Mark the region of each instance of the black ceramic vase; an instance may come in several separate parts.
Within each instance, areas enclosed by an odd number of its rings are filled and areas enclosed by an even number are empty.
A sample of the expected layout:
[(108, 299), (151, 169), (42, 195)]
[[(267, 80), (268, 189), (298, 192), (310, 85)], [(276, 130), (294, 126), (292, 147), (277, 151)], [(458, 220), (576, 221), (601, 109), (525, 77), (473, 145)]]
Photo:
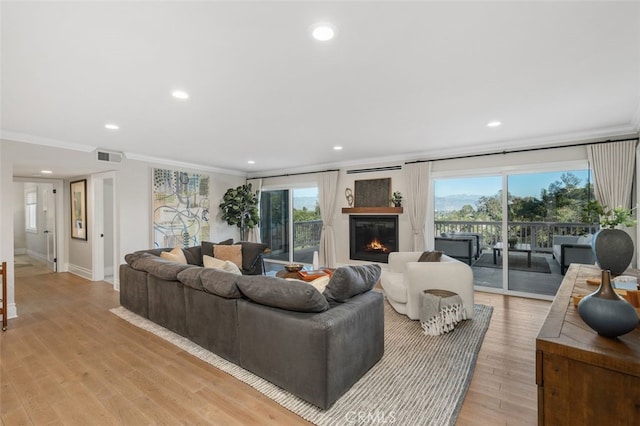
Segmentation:
[(633, 257), (634, 247), (632, 239), (625, 231), (618, 229), (600, 229), (594, 236), (592, 243), (592, 249), (598, 266), (603, 270), (610, 270), (612, 274), (619, 275), (623, 273), (630, 264)]
[(625, 334), (635, 329), (638, 324), (638, 316), (634, 307), (628, 302), (616, 294), (611, 284), (611, 275), (610, 271), (606, 270), (602, 272), (601, 284), (597, 291), (584, 297), (578, 305), (578, 312), (583, 321), (600, 335), (612, 338)]

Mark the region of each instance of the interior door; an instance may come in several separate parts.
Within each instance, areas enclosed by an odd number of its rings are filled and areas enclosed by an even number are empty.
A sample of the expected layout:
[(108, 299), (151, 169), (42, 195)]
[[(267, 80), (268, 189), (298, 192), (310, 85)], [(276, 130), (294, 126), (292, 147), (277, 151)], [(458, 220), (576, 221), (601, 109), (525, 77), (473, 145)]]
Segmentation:
[(57, 193), (56, 189), (52, 188), (50, 189), (45, 189), (44, 193), (43, 208), (45, 215), (45, 228), (44, 232), (46, 240), (46, 253), (47, 265), (50, 270), (57, 272), (57, 240), (56, 217), (56, 197)]

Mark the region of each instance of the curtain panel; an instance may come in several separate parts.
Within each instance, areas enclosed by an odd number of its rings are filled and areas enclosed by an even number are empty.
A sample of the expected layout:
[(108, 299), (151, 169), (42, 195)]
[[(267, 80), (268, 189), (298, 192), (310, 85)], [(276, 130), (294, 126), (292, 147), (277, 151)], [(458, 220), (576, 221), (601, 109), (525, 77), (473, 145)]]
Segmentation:
[(635, 165), (636, 140), (614, 142), (603, 144), (587, 145), (588, 159), (594, 174), (594, 188), (595, 198), (604, 206), (609, 208), (622, 207), (629, 208), (632, 199), (631, 194)]
[(335, 236), (333, 227), (334, 213), (339, 175), (337, 171), (323, 172), (318, 179), (318, 193), (320, 213), (323, 225), (320, 237), (319, 252), (319, 264), (325, 266), (332, 268), (336, 267), (337, 263), (336, 259)]
[(405, 173), (407, 182), (408, 192), (406, 199), (406, 208), (410, 221), (412, 233), (412, 251), (425, 251), (425, 228), (426, 224), (428, 200), (430, 197), (429, 182), (431, 167), (431, 162), (423, 162), (421, 163), (411, 163), (405, 165)]

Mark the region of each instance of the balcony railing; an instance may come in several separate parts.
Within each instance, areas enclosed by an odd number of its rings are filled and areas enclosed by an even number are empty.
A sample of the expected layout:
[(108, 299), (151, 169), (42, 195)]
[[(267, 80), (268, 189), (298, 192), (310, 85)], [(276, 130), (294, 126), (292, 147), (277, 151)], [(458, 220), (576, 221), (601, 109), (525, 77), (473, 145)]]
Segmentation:
[(322, 220), (314, 220), (312, 221), (304, 221), (294, 222), (293, 230), (294, 234), (294, 246), (296, 249), (319, 246), (320, 240), (320, 236), (322, 229)]
[[(519, 243), (530, 244), (533, 252), (551, 252), (553, 248), (553, 235), (582, 235), (595, 232), (599, 229), (599, 225), (580, 223), (550, 222), (508, 222), (509, 238), (516, 238)], [(482, 248), (487, 249), (492, 247), (501, 240), (502, 222), (484, 221), (473, 222), (465, 221), (435, 221), (435, 236), (445, 233), (460, 232), (468, 232), (477, 233), (482, 236), (481, 240)]]

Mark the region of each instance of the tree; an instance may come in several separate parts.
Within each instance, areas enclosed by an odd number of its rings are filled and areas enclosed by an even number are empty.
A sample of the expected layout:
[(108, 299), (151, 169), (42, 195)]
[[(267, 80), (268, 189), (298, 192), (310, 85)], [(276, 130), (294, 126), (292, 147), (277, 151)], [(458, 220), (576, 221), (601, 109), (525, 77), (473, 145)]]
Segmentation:
[(241, 240), (245, 241), (247, 229), (252, 229), (259, 223), (259, 219), (257, 201), (257, 191), (252, 193), (252, 184), (247, 184), (233, 188), (229, 188), (223, 196), (223, 201), (219, 204), (222, 214), (222, 219), (226, 221), (229, 225), (234, 225), (240, 228)]

